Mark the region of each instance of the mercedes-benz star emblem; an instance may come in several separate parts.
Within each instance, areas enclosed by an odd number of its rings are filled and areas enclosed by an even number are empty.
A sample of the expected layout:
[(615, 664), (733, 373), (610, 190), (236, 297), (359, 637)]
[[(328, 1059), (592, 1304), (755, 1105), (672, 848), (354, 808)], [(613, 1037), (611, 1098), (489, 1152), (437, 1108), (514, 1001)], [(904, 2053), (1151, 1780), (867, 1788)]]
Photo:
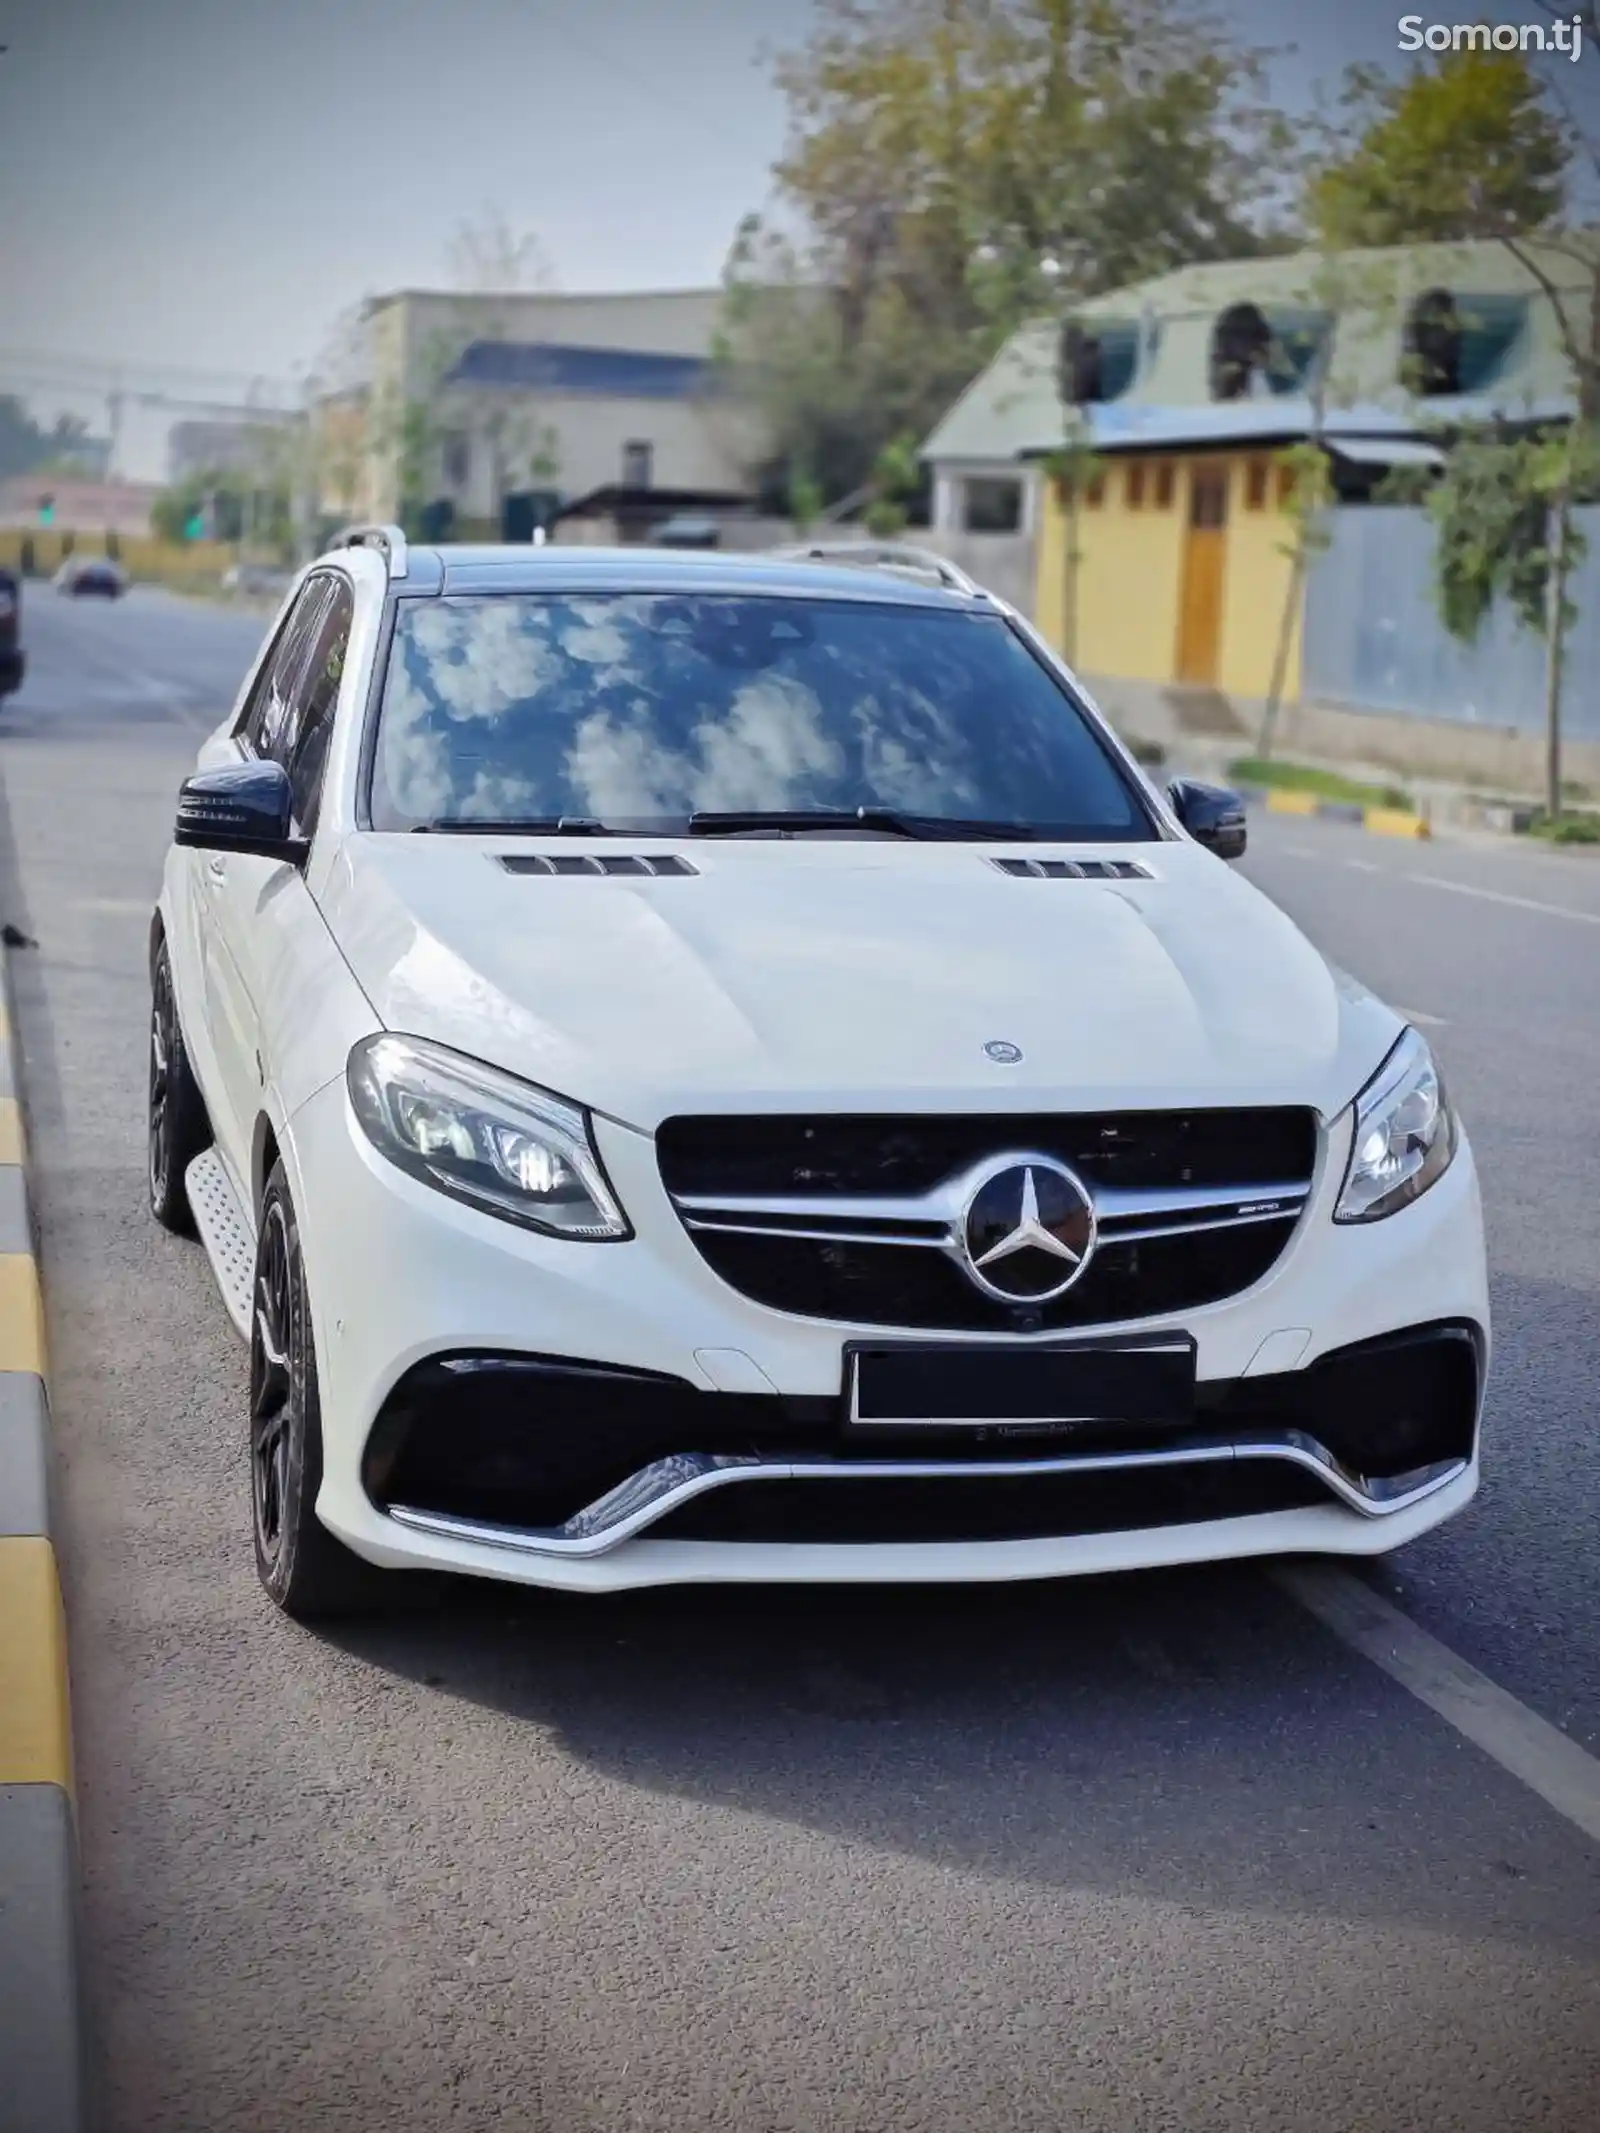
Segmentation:
[(1097, 1224), (1093, 1202), (1084, 1186), (1069, 1168), (1050, 1157), (1008, 1157), (998, 1160), (972, 1190), (963, 1218), (961, 1241), (968, 1276), (984, 1293), (1010, 1304), (1029, 1305), (1050, 1301), (1065, 1293), (1082, 1274), (1095, 1248)]
[(1023, 1056), (1021, 1049), (1014, 1043), (1003, 1040), (993, 1040), (986, 1043), (983, 1048), (986, 1056), (993, 1062), (1001, 1064), (1019, 1064)]

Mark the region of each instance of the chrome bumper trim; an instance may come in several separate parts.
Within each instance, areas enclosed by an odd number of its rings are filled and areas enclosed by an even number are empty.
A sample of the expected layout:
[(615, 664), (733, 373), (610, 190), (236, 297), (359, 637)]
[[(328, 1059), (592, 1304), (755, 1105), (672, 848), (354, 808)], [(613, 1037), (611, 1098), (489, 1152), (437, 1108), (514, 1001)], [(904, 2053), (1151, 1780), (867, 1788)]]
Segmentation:
[(1267, 1459), (1288, 1462), (1314, 1474), (1341, 1503), (1367, 1519), (1393, 1516), (1443, 1488), (1469, 1470), (1467, 1461), (1454, 1461), (1381, 1483), (1367, 1484), (1343, 1468), (1322, 1445), (1298, 1432), (1258, 1440), (1197, 1442), (1175, 1449), (1008, 1461), (835, 1460), (823, 1456), (776, 1459), (742, 1455), (680, 1454), (647, 1465), (558, 1528), (505, 1527), (397, 1505), (386, 1514), (400, 1526), (437, 1536), (531, 1555), (578, 1559), (598, 1557), (635, 1538), (677, 1508), (714, 1489), (742, 1483), (829, 1480), (982, 1479), (1018, 1475), (1047, 1476)]

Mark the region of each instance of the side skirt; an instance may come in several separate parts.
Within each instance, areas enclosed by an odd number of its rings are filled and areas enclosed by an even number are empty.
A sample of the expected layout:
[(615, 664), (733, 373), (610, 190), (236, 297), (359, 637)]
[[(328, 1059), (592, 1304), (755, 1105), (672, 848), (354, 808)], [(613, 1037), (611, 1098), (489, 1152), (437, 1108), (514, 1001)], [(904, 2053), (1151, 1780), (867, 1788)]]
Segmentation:
[(242, 1340), (250, 1337), (256, 1242), (254, 1231), (214, 1148), (208, 1148), (192, 1161), (184, 1177), (197, 1230), (229, 1317)]

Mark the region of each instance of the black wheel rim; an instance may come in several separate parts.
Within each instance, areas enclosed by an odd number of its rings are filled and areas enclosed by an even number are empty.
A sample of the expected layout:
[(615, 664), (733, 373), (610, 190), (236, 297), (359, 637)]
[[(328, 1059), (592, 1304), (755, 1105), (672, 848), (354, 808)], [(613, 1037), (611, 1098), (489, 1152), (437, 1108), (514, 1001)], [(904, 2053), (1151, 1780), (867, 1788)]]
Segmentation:
[(170, 1111), (173, 1050), (170, 974), (164, 954), (158, 963), (153, 981), (150, 1037), (148, 1125), (148, 1159), (151, 1193), (159, 1201), (166, 1192), (170, 1159), (168, 1124)]
[(301, 1396), (296, 1290), (287, 1224), (282, 1203), (272, 1198), (266, 1208), (255, 1279), (251, 1351), (251, 1453), (253, 1510), (258, 1547), (267, 1563), (275, 1563), (283, 1544), (292, 1436)]

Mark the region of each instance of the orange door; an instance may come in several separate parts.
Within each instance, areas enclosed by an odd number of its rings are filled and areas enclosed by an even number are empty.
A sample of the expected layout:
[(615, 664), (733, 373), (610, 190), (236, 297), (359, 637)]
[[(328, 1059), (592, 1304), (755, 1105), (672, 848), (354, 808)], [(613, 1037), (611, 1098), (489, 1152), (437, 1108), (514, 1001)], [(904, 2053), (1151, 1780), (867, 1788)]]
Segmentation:
[(1200, 463), (1191, 469), (1176, 661), (1176, 678), (1181, 682), (1213, 686), (1217, 679), (1226, 542), (1228, 471), (1225, 464)]

